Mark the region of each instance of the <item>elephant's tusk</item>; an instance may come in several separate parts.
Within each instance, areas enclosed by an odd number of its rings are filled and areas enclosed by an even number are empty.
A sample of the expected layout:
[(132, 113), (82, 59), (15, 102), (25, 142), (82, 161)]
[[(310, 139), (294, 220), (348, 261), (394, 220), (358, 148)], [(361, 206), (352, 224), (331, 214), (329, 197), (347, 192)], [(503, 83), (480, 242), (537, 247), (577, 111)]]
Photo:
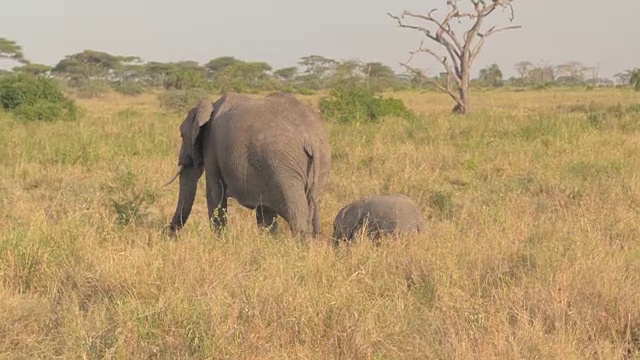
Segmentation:
[(167, 186), (171, 184), (181, 173), (184, 167), (183, 165), (179, 165), (178, 168), (177, 173), (163, 186)]

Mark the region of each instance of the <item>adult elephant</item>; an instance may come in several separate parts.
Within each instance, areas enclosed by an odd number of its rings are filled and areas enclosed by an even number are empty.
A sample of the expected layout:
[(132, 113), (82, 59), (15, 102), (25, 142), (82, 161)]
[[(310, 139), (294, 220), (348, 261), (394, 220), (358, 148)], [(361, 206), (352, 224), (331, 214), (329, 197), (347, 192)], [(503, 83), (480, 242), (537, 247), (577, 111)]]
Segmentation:
[(178, 172), (167, 184), (172, 182), (179, 176), (180, 189), (175, 213), (169, 226), (174, 233), (182, 228), (188, 219), (194, 202), (198, 180), (204, 172), (206, 180), (206, 197), (209, 217), (217, 234), (226, 224), (227, 198), (232, 197), (245, 207), (255, 209), (258, 226), (270, 227), (272, 232), (277, 229), (277, 216), (284, 218), (289, 225), (291, 232), (306, 237), (311, 232), (314, 236), (320, 234), (319, 206), (330, 172), (330, 148), (327, 134), (320, 116), (311, 108), (289, 94), (277, 93), (260, 98), (255, 98), (230, 92), (213, 103), (208, 100), (201, 100), (195, 108), (191, 109), (180, 127), (182, 142), (178, 163)]

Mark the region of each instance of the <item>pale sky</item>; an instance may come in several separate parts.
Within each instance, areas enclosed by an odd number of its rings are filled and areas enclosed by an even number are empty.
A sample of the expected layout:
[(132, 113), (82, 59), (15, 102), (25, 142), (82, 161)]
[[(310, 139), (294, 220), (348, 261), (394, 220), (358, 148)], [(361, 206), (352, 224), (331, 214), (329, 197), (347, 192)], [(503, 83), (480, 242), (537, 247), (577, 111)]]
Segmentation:
[[(87, 49), (103, 51), (117, 55), (136, 55), (147, 61), (167, 61), (194, 60), (203, 63), (213, 58), (228, 55), (249, 61), (266, 61), (276, 68), (295, 65), (300, 57), (315, 54), (337, 59), (357, 58), (366, 61), (380, 61), (400, 71), (399, 62), (406, 60), (409, 51), (418, 47), (421, 37), (416, 31), (399, 28), (386, 12), (398, 14), (405, 9), (415, 12), (424, 12), (434, 7), (444, 8), (445, 0), (324, 0), (320, 1), (280, 0), (246, 1), (178, 0), (0, 0), (0, 36), (13, 40), (22, 46), (26, 56), (34, 62), (53, 65), (65, 56)], [(536, 63), (542, 60), (555, 64), (576, 60), (590, 66), (600, 65), (600, 76), (611, 77), (619, 71), (640, 66), (640, 18), (640, 0), (514, 0), (515, 24), (522, 25), (522, 29), (497, 34), (490, 38), (474, 67), (474, 74), (487, 64), (498, 63), (506, 77), (514, 75), (513, 64), (518, 61), (527, 60)], [(491, 23), (509, 24), (507, 13), (498, 14)], [(425, 62), (432, 74), (439, 72), (441, 68)]]

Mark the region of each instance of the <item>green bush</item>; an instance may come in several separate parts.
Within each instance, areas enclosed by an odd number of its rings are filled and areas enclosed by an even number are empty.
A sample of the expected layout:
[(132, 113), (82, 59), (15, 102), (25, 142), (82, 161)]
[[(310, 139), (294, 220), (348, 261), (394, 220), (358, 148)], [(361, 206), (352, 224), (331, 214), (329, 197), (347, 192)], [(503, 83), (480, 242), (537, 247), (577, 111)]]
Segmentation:
[(158, 95), (161, 107), (168, 110), (182, 112), (187, 111), (197, 104), (200, 99), (205, 98), (209, 98), (210, 96), (204, 89), (188, 89), (186, 90), (170, 90), (163, 92)]
[(147, 88), (143, 85), (139, 83), (131, 81), (124, 81), (118, 82), (113, 84), (113, 89), (117, 92), (124, 95), (133, 96), (141, 95), (147, 91)]
[(78, 116), (78, 110), (73, 101), (66, 96), (56, 83), (49, 79), (38, 77), (28, 74), (17, 74), (0, 78), (0, 104), (5, 111), (13, 113), (16, 118), (36, 121), (75, 120)]
[(46, 100), (42, 100), (29, 105), (23, 105), (19, 106), (12, 111), (16, 119), (38, 121), (52, 121), (62, 119), (76, 119), (76, 113), (75, 109), (71, 110), (60, 105), (60, 104)]
[(328, 119), (336, 121), (340, 123), (375, 122), (386, 116), (395, 116), (406, 119), (415, 119), (415, 114), (409, 110), (401, 100), (392, 98), (385, 98), (378, 96), (373, 92), (361, 85), (345, 85), (334, 88), (330, 91), (329, 95), (320, 99), (319, 108), (322, 115)]

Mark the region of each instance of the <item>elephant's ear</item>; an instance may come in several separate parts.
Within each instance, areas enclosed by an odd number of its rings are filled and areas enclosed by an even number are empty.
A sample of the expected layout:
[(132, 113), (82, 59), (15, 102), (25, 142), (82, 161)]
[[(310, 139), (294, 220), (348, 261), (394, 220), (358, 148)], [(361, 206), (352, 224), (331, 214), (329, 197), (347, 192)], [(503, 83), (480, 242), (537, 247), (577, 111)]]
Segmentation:
[(213, 112), (214, 106), (211, 101), (206, 99), (202, 99), (196, 108), (191, 110), (195, 113), (190, 112), (190, 118), (192, 119), (191, 128), (191, 137), (190, 141), (192, 157), (194, 162), (194, 165), (198, 165), (202, 160), (202, 149), (199, 149), (196, 145), (196, 141), (201, 131), (201, 127), (205, 125), (210, 119)]

